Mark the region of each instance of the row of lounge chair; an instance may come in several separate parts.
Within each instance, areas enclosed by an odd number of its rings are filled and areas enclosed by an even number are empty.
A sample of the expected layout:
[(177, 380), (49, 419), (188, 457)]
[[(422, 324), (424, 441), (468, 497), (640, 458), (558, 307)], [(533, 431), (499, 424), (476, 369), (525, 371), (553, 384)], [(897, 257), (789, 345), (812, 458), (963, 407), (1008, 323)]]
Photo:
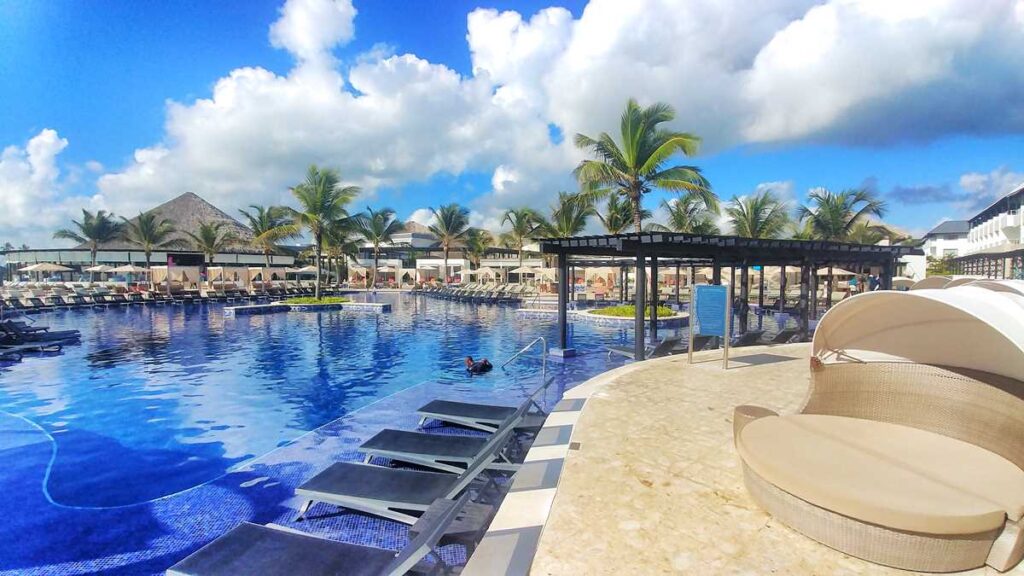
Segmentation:
[[(305, 296), (311, 296), (315, 293), (312, 288), (287, 288), (281, 287), (259, 292), (240, 290), (201, 290), (178, 292), (169, 295), (158, 291), (124, 292), (97, 291), (39, 295), (29, 293), (14, 295), (0, 300), (0, 304), (5, 308), (29, 314), (62, 309), (85, 308), (102, 308), (114, 306), (127, 306), (149, 304), (190, 304), (210, 302), (224, 302), (229, 303), (274, 300)], [(333, 295), (340, 292), (336, 289), (326, 288), (320, 292), (325, 295)]]
[(419, 290), (419, 293), (447, 300), (481, 303), (513, 303), (535, 295), (536, 289), (530, 286), (517, 284), (485, 284), (473, 283), (468, 285), (427, 287)]
[[(546, 415), (537, 400), (549, 383), (545, 383), (518, 407), (435, 400), (418, 409), (422, 425), (430, 421), (461, 425), (487, 432), (489, 436), (466, 436), (386, 429), (360, 446), (365, 462), (336, 462), (295, 489), (303, 502), (295, 521), (313, 520), (307, 514), (314, 503), (326, 503), (410, 525), (410, 543), (399, 552), (329, 540), (281, 526), (243, 523), (170, 568), (167, 573), (176, 576), (218, 576), (224, 574), (308, 575), (331, 574), (381, 574), (394, 575), (447, 568), (437, 551), (444, 538), (463, 544), (471, 552), (474, 539), (482, 531), (493, 507), (487, 504), (489, 490), (498, 490), (493, 473), (516, 470), (513, 457), (519, 454), (517, 433), (537, 429)], [(448, 530), (456, 522), (474, 524), (479, 524), (468, 541), (457, 538), (468, 529)], [(374, 456), (421, 467), (399, 468), (370, 464)]]
[[(730, 342), (730, 347), (734, 348), (758, 345), (782, 344), (791, 342), (799, 338), (799, 328), (785, 328), (770, 336), (766, 336), (764, 330), (752, 330), (733, 338)], [(645, 358), (655, 358), (677, 354), (687, 353), (689, 349), (688, 343), (683, 341), (683, 336), (673, 336), (664, 339), (655, 344), (646, 344), (645, 349)], [(694, 351), (708, 350), (718, 348), (720, 344), (720, 338), (715, 336), (694, 335)], [(607, 346), (609, 358), (613, 354), (635, 359), (635, 349), (631, 346)]]

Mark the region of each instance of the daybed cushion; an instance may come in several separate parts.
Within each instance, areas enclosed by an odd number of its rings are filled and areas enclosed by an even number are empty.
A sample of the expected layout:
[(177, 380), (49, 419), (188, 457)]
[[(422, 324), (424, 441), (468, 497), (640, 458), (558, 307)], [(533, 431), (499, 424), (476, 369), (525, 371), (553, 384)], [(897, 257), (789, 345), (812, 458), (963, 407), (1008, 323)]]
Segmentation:
[(822, 508), (863, 521), (901, 530), (937, 534), (972, 534), (999, 528), (1009, 518), (1017, 522), (1024, 513), (1024, 471), (1002, 457), (969, 443), (906, 426), (861, 419), (827, 415), (799, 414), (761, 418), (745, 425), (736, 441), (742, 460), (757, 474), (784, 491)]

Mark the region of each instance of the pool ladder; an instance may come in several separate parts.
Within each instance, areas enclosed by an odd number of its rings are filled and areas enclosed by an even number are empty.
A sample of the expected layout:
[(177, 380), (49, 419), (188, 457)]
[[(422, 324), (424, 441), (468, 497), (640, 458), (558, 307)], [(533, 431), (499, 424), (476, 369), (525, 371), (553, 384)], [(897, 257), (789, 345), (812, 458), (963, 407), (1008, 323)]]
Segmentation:
[(504, 369), (508, 365), (520, 357), (534, 347), (538, 342), (542, 343), (542, 374), (541, 381), (545, 383), (547, 382), (546, 369), (548, 353), (548, 346), (545, 337), (537, 337), (507, 360), (500, 367)]

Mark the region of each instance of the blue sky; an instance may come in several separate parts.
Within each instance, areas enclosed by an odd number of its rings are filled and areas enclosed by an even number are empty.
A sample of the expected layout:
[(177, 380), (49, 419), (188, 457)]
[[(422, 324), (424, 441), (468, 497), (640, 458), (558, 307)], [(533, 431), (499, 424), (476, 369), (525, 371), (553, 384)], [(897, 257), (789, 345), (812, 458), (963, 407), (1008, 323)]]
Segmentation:
[[(872, 187), (890, 203), (886, 220), (918, 234), (945, 218), (963, 217), (1024, 180), (1024, 106), (1019, 95), (1024, 78), (1013, 57), (1024, 44), (1024, 8), (995, 0), (988, 11), (970, 10), (970, 3), (951, 1), (917, 12), (872, 2), (769, 2), (753, 10), (737, 0), (710, 4), (668, 0), (571, 2), (376, 2), (315, 0), (229, 2), (0, 1), (0, 204), (17, 221), (0, 241), (39, 243), (81, 207), (131, 214), (190, 189), (230, 211), (253, 202), (283, 202), (309, 162), (332, 165), (367, 190), (361, 204), (390, 205), (405, 217), (450, 200), (471, 206), (477, 224), (496, 227), (501, 208), (516, 205), (545, 206), (557, 190), (573, 187), (569, 172), (580, 154), (554, 133), (613, 131), (626, 97), (672, 103), (680, 113), (675, 127), (694, 131), (707, 140), (704, 153), (686, 161), (701, 167), (720, 196), (725, 199), (770, 186), (796, 205), (811, 187)], [(953, 20), (974, 34), (949, 33)], [(652, 209), (664, 194), (646, 200)]]

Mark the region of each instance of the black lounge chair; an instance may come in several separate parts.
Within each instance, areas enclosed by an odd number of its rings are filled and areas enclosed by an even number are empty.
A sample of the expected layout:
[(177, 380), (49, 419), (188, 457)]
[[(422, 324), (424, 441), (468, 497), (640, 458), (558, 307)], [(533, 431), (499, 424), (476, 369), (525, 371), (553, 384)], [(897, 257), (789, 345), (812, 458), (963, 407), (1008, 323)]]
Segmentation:
[[(655, 345), (645, 344), (645, 359), (662, 357), (671, 354), (676, 346), (681, 344), (682, 336), (664, 338)], [(608, 346), (607, 348), (609, 357), (613, 354), (621, 355), (635, 360), (635, 349), (631, 346)]]
[(16, 324), (11, 322), (0, 322), (0, 332), (4, 333), (10, 338), (13, 343), (20, 344), (28, 344), (40, 342), (65, 342), (80, 340), (80, 333), (76, 330), (54, 331), (56, 332), (44, 331), (35, 331), (31, 332), (25, 331)]
[[(369, 575), (399, 576), (411, 572), (437, 572), (447, 567), (435, 550), (451, 524), (455, 521), (466, 502), (467, 496), (455, 500), (438, 500), (431, 504), (431, 513), (436, 512), (436, 521), (427, 526), (400, 552), (368, 546), (339, 542), (276, 526), (263, 526), (247, 522), (240, 524), (167, 570), (168, 576), (229, 576), (242, 575), (285, 576), (302, 575), (306, 576)], [(433, 555), (434, 565), (424, 563), (425, 557)]]
[(745, 347), (759, 344), (764, 331), (762, 330), (753, 330), (744, 333), (733, 340), (730, 345), (732, 347)]
[[(537, 402), (537, 397), (549, 386), (553, 379), (549, 379), (530, 394), (519, 407), (436, 399), (429, 402), (416, 411), (420, 416), (419, 426), (422, 427), (430, 419), (488, 432), (495, 432), (508, 418), (519, 410), (523, 410), (523, 418), (515, 425), (518, 430), (536, 429), (542, 426), (547, 414)], [(530, 408), (536, 408), (536, 413), (530, 413)]]
[(62, 350), (63, 342), (16, 343), (11, 343), (7, 341), (0, 341), (0, 359), (9, 359), (16, 356), (16, 360), (21, 360), (25, 352), (58, 352)]
[[(488, 438), (479, 436), (444, 435), (402, 430), (385, 429), (362, 444), (359, 449), (366, 454), (364, 462), (369, 463), (373, 457), (381, 457), (458, 474), (463, 472), (474, 459), (478, 457), (487, 446)], [(494, 461), (487, 467), (494, 470), (513, 471), (519, 468), (513, 461), (507, 448), (515, 443), (510, 443), (504, 448), (498, 451)], [(520, 413), (517, 408), (499, 427), (494, 433), (502, 433), (506, 427), (514, 427), (523, 421), (515, 415)], [(535, 397), (543, 391), (545, 387), (539, 387), (524, 403), (528, 411)]]
[[(416, 523), (419, 513), (425, 512), (436, 499), (455, 499), (481, 476), (509, 441), (514, 428), (514, 424), (492, 435), (484, 448), (462, 473), (457, 476), (449, 473), (391, 468), (352, 462), (336, 462), (296, 489), (296, 495), (305, 500), (295, 520), (300, 522), (314, 502), (322, 502), (410, 524)], [(518, 421), (525, 413), (528, 405), (524, 405), (511, 417)]]
[(771, 338), (767, 340), (767, 343), (772, 344), (782, 344), (787, 343), (794, 339), (799, 333), (799, 328), (785, 328), (777, 333)]

